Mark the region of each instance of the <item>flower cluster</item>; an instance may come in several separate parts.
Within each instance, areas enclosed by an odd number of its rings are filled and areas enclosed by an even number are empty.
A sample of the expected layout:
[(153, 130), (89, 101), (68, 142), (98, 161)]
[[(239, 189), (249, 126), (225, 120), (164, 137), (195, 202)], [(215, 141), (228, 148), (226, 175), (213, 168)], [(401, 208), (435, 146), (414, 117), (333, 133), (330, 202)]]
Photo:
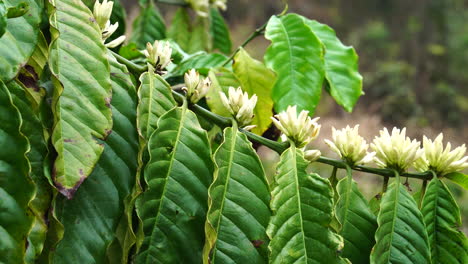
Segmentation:
[(160, 41), (156, 40), (153, 45), (148, 42), (146, 48), (143, 52), (147, 59), (150, 64), (154, 67), (158, 73), (164, 74), (165, 72), (163, 71), (171, 62), (172, 49), (170, 43), (166, 41)]
[(308, 116), (309, 111), (302, 110), (298, 116), (296, 106), (288, 106), (287, 110), (275, 115), (276, 118), (272, 117), (271, 118), (276, 127), (290, 140), (295, 143), (297, 147), (301, 148), (305, 146), (310, 142), (316, 138), (317, 138), (320, 131), (320, 126), (317, 122), (319, 119), (319, 117), (312, 119)]
[(380, 131), (380, 136), (376, 136), (371, 145), (371, 147), (376, 153), (375, 162), (380, 167), (394, 169), (400, 172), (406, 171), (416, 160), (420, 158), (423, 152), (420, 148), (420, 142), (416, 140), (412, 140), (408, 137), (406, 137), (406, 128), (401, 129), (393, 128), (391, 135), (388, 130), (385, 128)]
[(417, 170), (423, 172), (423, 171), (432, 170), (438, 175), (442, 176), (448, 174), (452, 172), (456, 172), (461, 171), (468, 167), (468, 156), (464, 156), (466, 152), (466, 147), (464, 144), (452, 150), (450, 142), (448, 142), (444, 150), (443, 141), (443, 135), (441, 132), (433, 141), (429, 139), (425, 136), (423, 138), (423, 148), (424, 152), (420, 159), (416, 161), (415, 166)]
[(242, 91), (241, 86), (236, 89), (233, 87), (229, 87), (228, 94), (228, 98), (224, 93), (220, 92), (221, 101), (225, 107), (236, 120), (239, 124), (239, 126), (247, 130), (251, 129), (255, 126), (248, 126), (251, 122), (254, 116), (253, 111), (257, 102), (257, 97), (255, 94), (249, 99), (248, 93)]
[(119, 25), (117, 21), (114, 25), (110, 23), (110, 17), (112, 12), (113, 6), (113, 2), (105, 0), (101, 3), (97, 0), (94, 5), (93, 12), (94, 17), (101, 31), (102, 36), (102, 40), (106, 47), (113, 48), (118, 46), (124, 42), (126, 37), (124, 35), (120, 36), (109, 43), (104, 43), (117, 29)]
[(211, 85), (211, 82), (209, 78), (206, 78), (200, 77), (199, 73), (194, 69), (189, 70), (186, 74), (185, 72), (184, 78), (185, 84), (186, 86), (182, 88), (186, 93), (186, 95), (190, 102), (194, 104), (196, 103), (206, 95)]
[(334, 151), (346, 162), (351, 166), (368, 163), (374, 160), (375, 152), (368, 153), (368, 148), (369, 146), (364, 139), (364, 138), (359, 135), (359, 125), (357, 125), (353, 128), (347, 127), (341, 130), (337, 130), (332, 126), (332, 137), (333, 141), (325, 139), (325, 143)]

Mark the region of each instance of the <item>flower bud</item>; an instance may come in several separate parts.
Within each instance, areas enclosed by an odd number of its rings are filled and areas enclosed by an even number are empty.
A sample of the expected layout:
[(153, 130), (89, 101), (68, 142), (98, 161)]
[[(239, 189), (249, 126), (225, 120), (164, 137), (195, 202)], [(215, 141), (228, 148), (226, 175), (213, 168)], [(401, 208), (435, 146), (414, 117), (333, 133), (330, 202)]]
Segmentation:
[(386, 128), (380, 131), (380, 136), (376, 136), (371, 145), (371, 147), (376, 153), (374, 160), (379, 167), (394, 169), (400, 172), (407, 170), (413, 163), (421, 157), (422, 151), (420, 148), (420, 142), (406, 137), (406, 128), (401, 129), (393, 128), (391, 136)]
[(111, 24), (109, 19), (111, 15), (113, 6), (113, 2), (111, 1), (104, 0), (102, 4), (99, 3), (99, 0), (95, 2), (93, 13), (96, 20), (101, 30), (102, 37), (102, 41), (106, 47), (113, 48), (118, 46), (123, 43), (126, 37), (123, 35), (108, 43), (104, 43), (117, 29), (119, 25), (118, 22)]
[(421, 158), (415, 163), (415, 168), (419, 171), (423, 172), (429, 170), (433, 170), (436, 174), (442, 176), (454, 172), (458, 172), (463, 170), (468, 167), (468, 156), (464, 156), (466, 152), (466, 147), (464, 144), (452, 150), (450, 142), (448, 142), (444, 150), (443, 141), (443, 135), (441, 132), (433, 141), (429, 139), (425, 136), (423, 138), (423, 154)]
[(95, 19), (102, 31), (106, 28), (106, 24), (109, 20), (112, 12), (113, 7), (113, 3), (114, 2), (105, 0), (101, 3), (97, 0), (95, 3), (93, 10), (93, 14)]
[(320, 126), (317, 122), (319, 117), (312, 119), (307, 115), (310, 112), (303, 110), (298, 116), (296, 106), (288, 106), (287, 110), (275, 115), (276, 119), (272, 117), (271, 118), (276, 127), (282, 131), (289, 139), (295, 143), (298, 148), (302, 147), (306, 145), (311, 141), (318, 137), (320, 130)]
[(211, 82), (209, 78), (204, 78), (200, 77), (199, 73), (194, 69), (190, 69), (184, 76), (185, 84), (186, 86), (182, 88), (186, 93), (187, 98), (189, 99), (191, 103), (196, 103), (206, 95), (211, 85)]
[(304, 153), (304, 158), (310, 162), (314, 162), (315, 161), (319, 158), (320, 158), (321, 154), (320, 150), (306, 150)]
[(147, 58), (148, 62), (155, 66), (156, 70), (162, 70), (166, 68), (171, 62), (172, 49), (169, 42), (165, 41), (160, 41), (156, 40), (153, 45), (152, 44), (148, 42), (146, 46), (146, 50), (143, 51), (145, 55)]
[[(229, 99), (225, 94), (221, 92), (220, 93), (221, 100), (223, 104), (226, 108), (237, 121), (240, 127), (247, 126), (252, 120), (254, 116), (253, 111), (255, 107), (257, 101), (257, 97), (255, 94), (249, 99), (247, 92), (242, 91), (241, 86), (236, 89), (233, 87), (229, 87), (229, 92), (228, 90)], [(251, 129), (253, 127), (247, 127)]]
[(375, 152), (370, 153), (366, 152), (369, 146), (364, 139), (360, 136), (358, 130), (360, 125), (357, 125), (353, 128), (347, 127), (341, 130), (337, 130), (332, 126), (332, 141), (326, 139), (325, 143), (334, 151), (345, 161), (352, 166), (359, 164), (363, 164), (371, 162), (375, 156)]

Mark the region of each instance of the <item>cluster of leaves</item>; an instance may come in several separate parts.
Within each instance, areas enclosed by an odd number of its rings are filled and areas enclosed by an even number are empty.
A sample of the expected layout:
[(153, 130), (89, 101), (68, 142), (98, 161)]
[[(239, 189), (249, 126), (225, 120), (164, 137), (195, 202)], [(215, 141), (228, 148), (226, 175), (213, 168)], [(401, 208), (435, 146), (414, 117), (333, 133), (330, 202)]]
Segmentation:
[[(438, 178), (432, 179), (421, 197), (421, 209), (397, 179), (383, 196), (379, 210), (372, 211), (352, 179), (351, 170), (336, 186), (317, 174), (305, 172), (308, 165), (302, 150), (293, 145), (283, 149), (274, 180), (268, 183), (261, 161), (246, 135), (255, 136), (238, 129), (236, 124), (209, 111), (224, 115), (218, 93), (230, 86), (241, 86), (246, 92), (260, 96), (255, 111), (256, 138), (268, 128), (273, 109), (278, 112), (293, 104), (314, 114), (323, 86), (346, 110), (351, 111), (362, 92), (355, 51), (341, 43), (329, 27), (296, 14), (273, 16), (264, 27), (265, 37), (271, 41), (263, 62), (255, 60), (240, 48), (232, 59), (213, 50), (229, 53), (231, 49), (227, 27), (218, 10), (213, 6), (207, 16), (197, 16), (192, 24), (188, 7), (179, 8), (168, 31), (153, 1), (141, 1), (142, 10), (134, 24), (130, 44), (121, 48), (118, 54), (105, 48), (98, 26), (89, 8), (94, 2), (75, 0), (2, 0), (0, 4), (0, 32), (4, 32), (0, 39), (0, 146), (0, 262), (5, 263), (209, 263), (311, 263), (366, 262), (465, 263), (468, 257), (466, 236), (457, 229), (461, 221), (458, 207), (444, 183)], [(171, 38), (174, 63), (162, 77), (139, 63), (144, 60), (140, 50), (148, 41)], [(193, 68), (210, 77), (214, 85), (205, 102), (190, 106), (176, 90), (184, 73)], [(125, 10), (116, 2), (111, 19), (124, 26)], [(199, 5), (190, 1), (195, 11)], [(467, 176), (459, 174), (462, 182)]]

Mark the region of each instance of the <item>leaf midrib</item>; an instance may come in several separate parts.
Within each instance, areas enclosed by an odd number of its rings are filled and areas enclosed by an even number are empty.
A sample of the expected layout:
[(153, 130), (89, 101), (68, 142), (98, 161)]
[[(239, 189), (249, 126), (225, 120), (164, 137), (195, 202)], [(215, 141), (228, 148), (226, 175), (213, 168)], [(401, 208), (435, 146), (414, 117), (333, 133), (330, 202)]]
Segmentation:
[(393, 237), (395, 226), (396, 219), (398, 210), (397, 211), (399, 201), (400, 189), (400, 184), (399, 177), (396, 177), (395, 182), (395, 187), (396, 189), (395, 194), (393, 215), (392, 222), (392, 226), (390, 234), (390, 237), (388, 245), (388, 256), (386, 260), (386, 263), (390, 263), (391, 251), (392, 253), (391, 248), (393, 244)]
[[(159, 218), (161, 214), (161, 210), (164, 200), (167, 189), (166, 187), (168, 183), (169, 177), (171, 173), (173, 165), (175, 158), (174, 158), (177, 152), (177, 148), (179, 144), (180, 140), (179, 140), (182, 130), (184, 122), (186, 115), (185, 115), (187, 110), (186, 107), (182, 107), (182, 111), (179, 126), (177, 133), (175, 142), (172, 153), (171, 158), (168, 169), (165, 179), (163, 190), (163, 192), (161, 196), (161, 200), (158, 207), (157, 213), (152, 230), (153, 230), (150, 241), (152, 241), (155, 233), (154, 231), (156, 228)], [(153, 263), (149, 261), (149, 256), (150, 256), (149, 252), (147, 252), (146, 259), (145, 263)], [(176, 109), (175, 107), (174, 111), (178, 111)], [(148, 246), (148, 251), (150, 250)]]
[[(226, 198), (226, 194), (228, 189), (229, 181), (231, 174), (233, 163), (234, 152), (237, 140), (237, 125), (233, 125), (231, 129), (231, 135), (232, 133), (231, 140), (231, 144), (229, 160), (229, 164), (226, 178), (225, 187), (223, 193), (223, 198), (221, 203), (218, 222), (216, 228), (216, 241), (213, 250), (213, 257), (211, 263), (215, 263), (215, 260), (217, 248), (217, 243), (220, 226), (221, 220), (223, 215), (224, 205)], [(219, 169), (218, 172), (219, 174)]]
[(307, 263), (308, 261), (307, 250), (306, 246), (304, 228), (302, 218), (303, 220), (302, 214), (302, 210), (300, 192), (300, 188), (298, 176), (297, 161), (297, 152), (295, 146), (294, 146), (292, 147), (291, 147), (293, 158), (292, 160), (294, 165), (293, 167), (294, 172), (294, 176), (297, 192), (298, 212), (300, 219), (300, 227), (302, 236), (302, 243), (304, 250), (304, 256)]

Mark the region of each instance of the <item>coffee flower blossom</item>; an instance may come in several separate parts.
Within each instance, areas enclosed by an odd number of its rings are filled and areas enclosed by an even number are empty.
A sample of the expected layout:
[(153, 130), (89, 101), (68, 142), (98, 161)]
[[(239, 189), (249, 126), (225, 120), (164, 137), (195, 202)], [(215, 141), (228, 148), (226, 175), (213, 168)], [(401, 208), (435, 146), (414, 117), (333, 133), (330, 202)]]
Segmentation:
[(468, 156), (464, 156), (466, 152), (466, 147), (464, 144), (452, 150), (450, 142), (448, 142), (444, 150), (443, 141), (443, 135), (441, 132), (433, 141), (429, 139), (425, 136), (423, 138), (423, 149), (424, 151), (422, 156), (415, 164), (415, 168), (419, 171), (423, 172), (429, 170), (433, 170), (436, 174), (442, 176), (454, 172), (458, 172), (463, 170), (468, 167)]
[(351, 166), (368, 163), (372, 161), (375, 155), (375, 152), (369, 153), (367, 151), (369, 146), (364, 139), (364, 138), (359, 135), (359, 125), (357, 125), (353, 128), (347, 127), (341, 130), (337, 130), (332, 126), (332, 137), (333, 141), (325, 139), (325, 143), (335, 152), (346, 162)]
[(143, 51), (143, 52), (147, 59), (150, 64), (152, 64), (155, 68), (157, 72), (165, 73), (161, 71), (166, 68), (171, 62), (172, 49), (169, 42), (165, 41), (160, 41), (156, 40), (152, 46), (152, 44), (148, 42), (146, 46), (146, 50)]
[(257, 101), (257, 97), (255, 94), (249, 99), (247, 92), (242, 91), (241, 86), (236, 89), (233, 87), (229, 87), (228, 94), (228, 98), (224, 93), (220, 92), (221, 101), (225, 107), (230, 113), (238, 122), (240, 127), (245, 127), (243, 128), (247, 130), (251, 129), (256, 126), (246, 126), (250, 124), (254, 116), (253, 110), (254, 110)]
[(226, 0), (211, 0), (211, 4), (220, 9), (224, 11), (227, 9)]
[(306, 145), (317, 137), (320, 131), (320, 126), (317, 122), (319, 117), (312, 119), (308, 116), (308, 111), (302, 110), (298, 116), (297, 113), (297, 106), (288, 106), (287, 110), (275, 115), (276, 118), (272, 117), (271, 118), (276, 127), (290, 140), (294, 142), (296, 146), (300, 148)]
[(321, 154), (320, 150), (314, 149), (312, 150), (305, 150), (304, 153), (304, 158), (310, 162), (312, 162), (318, 160), (320, 158)]
[(117, 29), (119, 25), (117, 21), (114, 25), (110, 23), (110, 17), (112, 12), (113, 6), (113, 2), (105, 0), (101, 3), (97, 0), (94, 5), (93, 12), (94, 17), (101, 31), (102, 39), (103, 44), (104, 42), (106, 47), (113, 48), (118, 46), (123, 43), (126, 37), (123, 35), (108, 43), (105, 42)]
[(189, 70), (186, 74), (185, 72), (184, 78), (185, 84), (186, 86), (182, 88), (186, 93), (187, 98), (188, 98), (191, 103), (196, 103), (206, 95), (211, 85), (211, 82), (209, 78), (206, 78), (200, 77), (199, 73), (194, 69)]
[(416, 140), (412, 140), (408, 137), (406, 137), (406, 128), (401, 129), (393, 128), (391, 135), (388, 130), (385, 128), (380, 131), (380, 136), (376, 136), (371, 145), (371, 147), (376, 153), (374, 160), (379, 167), (394, 169), (400, 172), (407, 170), (415, 161), (421, 157), (422, 151), (420, 148), (420, 142)]

